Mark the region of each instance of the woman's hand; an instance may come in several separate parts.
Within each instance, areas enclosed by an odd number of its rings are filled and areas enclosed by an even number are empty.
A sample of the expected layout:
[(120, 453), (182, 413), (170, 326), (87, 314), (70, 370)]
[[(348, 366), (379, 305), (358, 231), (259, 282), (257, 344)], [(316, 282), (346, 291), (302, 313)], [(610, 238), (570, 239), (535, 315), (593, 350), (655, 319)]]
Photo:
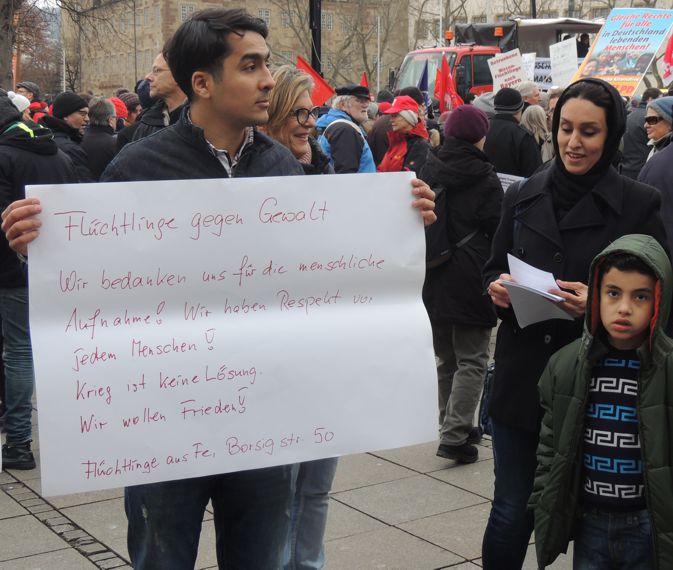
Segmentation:
[(508, 308), (510, 305), (510, 298), (507, 289), (502, 284), (503, 281), (513, 281), (513, 280), (510, 274), (502, 273), (499, 278), (489, 284), (487, 291), (493, 303), (497, 306), (503, 308)]
[(38, 237), (41, 223), (35, 216), (42, 211), (39, 199), (35, 198), (27, 198), (13, 202), (1, 213), (2, 221), (2, 229), (6, 236), (11, 249), (20, 254), (26, 256), (28, 244)]
[(553, 289), (548, 292), (559, 296), (565, 299), (565, 301), (557, 305), (574, 318), (582, 317), (585, 313), (587, 300), (588, 288), (586, 284), (579, 282), (570, 282), (559, 280), (555, 280), (561, 289)]
[(434, 200), (435, 194), (426, 183), (418, 179), (412, 179), (412, 194), (417, 197), (412, 203), (413, 207), (419, 210), (426, 226), (430, 225), (436, 221), (437, 217), (434, 212), (435, 204)]

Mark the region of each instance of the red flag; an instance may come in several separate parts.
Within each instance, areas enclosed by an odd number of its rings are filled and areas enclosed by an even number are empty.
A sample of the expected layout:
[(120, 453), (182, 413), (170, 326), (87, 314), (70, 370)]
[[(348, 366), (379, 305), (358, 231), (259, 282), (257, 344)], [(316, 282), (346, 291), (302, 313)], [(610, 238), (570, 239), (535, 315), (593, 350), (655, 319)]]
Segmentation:
[(665, 65), (665, 69), (663, 75), (663, 79), (668, 79), (673, 73), (673, 33), (668, 41), (667, 45), (663, 59)]
[(358, 85), (363, 86), (369, 88), (369, 86), (366, 72), (363, 72), (361, 77), (360, 84)]
[(454, 109), (465, 103), (458, 94), (445, 56), (443, 54), (440, 68), (437, 72), (434, 95), (439, 102), (441, 113)]
[(324, 104), (329, 98), (333, 96), (335, 92), (333, 88), (313, 69), (309, 63), (299, 56), (297, 56), (297, 60), (296, 67), (305, 72), (313, 78), (315, 85), (311, 95), (313, 105), (320, 106)]

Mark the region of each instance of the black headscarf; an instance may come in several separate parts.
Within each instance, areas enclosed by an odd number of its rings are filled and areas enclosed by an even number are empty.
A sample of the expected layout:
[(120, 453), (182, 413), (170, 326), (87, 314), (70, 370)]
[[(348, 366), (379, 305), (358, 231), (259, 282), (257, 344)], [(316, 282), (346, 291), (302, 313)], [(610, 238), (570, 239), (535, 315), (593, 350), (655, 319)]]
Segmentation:
[[(588, 78), (575, 82), (565, 89), (559, 98), (554, 112), (552, 124), (552, 133), (553, 143), (556, 154), (551, 174), (552, 192), (553, 201), (557, 219), (561, 219), (583, 195), (590, 191), (608, 171), (618, 150), (626, 126), (626, 112), (623, 101), (619, 93), (613, 86), (606, 82), (595, 78)], [(562, 107), (569, 99), (577, 97), (577, 87), (586, 83), (597, 85), (610, 96), (610, 104), (608, 108), (600, 107), (605, 109), (608, 133), (604, 145), (602, 155), (589, 171), (581, 175), (572, 174), (567, 171), (562, 161), (557, 138)]]

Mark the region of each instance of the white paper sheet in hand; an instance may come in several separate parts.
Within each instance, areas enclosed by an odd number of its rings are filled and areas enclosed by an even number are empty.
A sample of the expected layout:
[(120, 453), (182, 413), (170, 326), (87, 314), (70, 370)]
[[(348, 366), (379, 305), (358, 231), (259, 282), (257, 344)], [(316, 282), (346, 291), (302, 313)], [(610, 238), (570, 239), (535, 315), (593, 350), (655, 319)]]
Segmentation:
[(552, 274), (536, 268), (509, 254), (508, 259), (510, 273), (514, 281), (510, 282), (502, 282), (509, 294), (511, 303), (519, 326), (523, 328), (535, 323), (553, 319), (573, 320), (571, 316), (566, 313), (558, 304), (564, 301), (562, 297), (549, 293), (550, 289), (558, 288)]

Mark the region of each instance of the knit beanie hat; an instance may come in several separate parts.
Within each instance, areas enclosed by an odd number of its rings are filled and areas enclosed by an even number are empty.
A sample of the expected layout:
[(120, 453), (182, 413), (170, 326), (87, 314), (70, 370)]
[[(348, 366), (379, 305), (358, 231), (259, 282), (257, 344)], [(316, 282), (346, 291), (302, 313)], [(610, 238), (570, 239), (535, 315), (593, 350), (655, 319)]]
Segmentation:
[(128, 111), (126, 106), (120, 98), (116, 97), (110, 97), (109, 100), (114, 105), (115, 109), (115, 113), (118, 118), (124, 119), (128, 117)]
[(452, 137), (474, 144), (487, 135), (489, 128), (489, 123), (487, 115), (482, 111), (472, 105), (465, 104), (458, 107), (451, 112), (445, 123), (444, 130), (446, 137)]
[(23, 88), (28, 91), (32, 93), (35, 100), (40, 100), (40, 90), (39, 86), (35, 83), (30, 81), (24, 81), (17, 84), (15, 88)]
[(54, 117), (61, 119), (75, 112), (88, 107), (87, 102), (80, 96), (73, 92), (66, 91), (57, 95), (54, 100), (52, 106), (52, 113)]
[(7, 95), (17, 109), (22, 113), (30, 106), (30, 101), (24, 96), (20, 94), (16, 93), (12, 91), (8, 91)]
[(509, 88), (501, 88), (496, 94), (494, 98), (494, 107), (496, 114), (507, 114), (514, 115), (523, 108), (523, 99), (521, 93), (515, 89)]
[(123, 102), (126, 107), (128, 113), (135, 111), (137, 107), (140, 103), (140, 99), (137, 94), (129, 92), (128, 93), (124, 93), (119, 96), (119, 99)]
[(473, 100), (472, 105), (483, 111), (487, 116), (492, 117), (495, 113), (494, 104), (494, 100), (495, 94), (492, 92), (488, 92), (480, 95)]
[(651, 108), (670, 125), (673, 125), (673, 96), (668, 96), (655, 99), (647, 103), (647, 109)]

